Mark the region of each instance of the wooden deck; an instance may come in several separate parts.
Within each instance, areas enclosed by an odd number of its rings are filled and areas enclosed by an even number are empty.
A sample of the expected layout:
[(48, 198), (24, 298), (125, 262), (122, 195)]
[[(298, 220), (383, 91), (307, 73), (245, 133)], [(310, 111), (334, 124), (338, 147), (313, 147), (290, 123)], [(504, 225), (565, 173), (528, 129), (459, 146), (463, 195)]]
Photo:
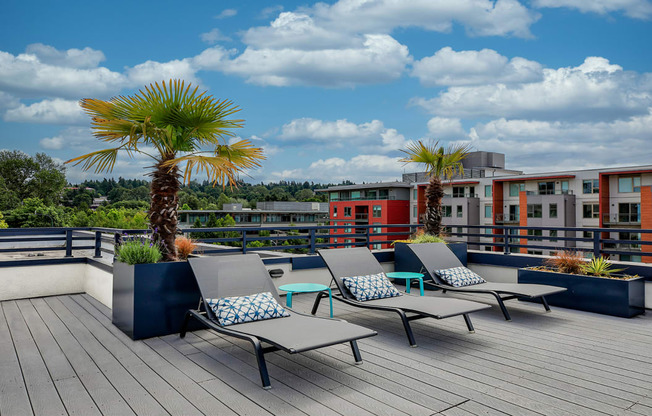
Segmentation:
[[(262, 390), (250, 344), (204, 331), (191, 332), (185, 340), (171, 336), (134, 342), (111, 325), (109, 310), (85, 294), (0, 302), (0, 415), (44, 414), (185, 415), (450, 415), (652, 415), (652, 314), (632, 319), (621, 319), (555, 308), (547, 315), (540, 306), (514, 301), (508, 302), (514, 321), (505, 323), (496, 305), (490, 310), (472, 314), (477, 333), (469, 335), (461, 317), (438, 321), (430, 319), (412, 322), (419, 348), (410, 348), (397, 315), (356, 310), (335, 302), (335, 316), (379, 330), (379, 336), (360, 341), (364, 365), (355, 366), (347, 344), (298, 355), (281, 353), (267, 354), (273, 389)], [(295, 308), (307, 311), (314, 295), (296, 295)], [(328, 308), (325, 300), (319, 313), (325, 313)]]

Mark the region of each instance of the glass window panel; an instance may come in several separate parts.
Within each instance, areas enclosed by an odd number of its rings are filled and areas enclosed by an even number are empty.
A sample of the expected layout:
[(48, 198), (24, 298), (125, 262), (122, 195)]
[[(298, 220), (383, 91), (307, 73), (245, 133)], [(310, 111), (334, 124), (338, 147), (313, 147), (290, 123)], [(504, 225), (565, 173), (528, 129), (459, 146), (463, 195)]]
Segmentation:
[(485, 193), (485, 197), (491, 197), (492, 195), (492, 186), (490, 185), (485, 185), (484, 190), (485, 188), (484, 195)]
[(487, 218), (491, 218), (492, 216), (492, 205), (488, 204), (486, 205), (485, 206), (484, 217)]

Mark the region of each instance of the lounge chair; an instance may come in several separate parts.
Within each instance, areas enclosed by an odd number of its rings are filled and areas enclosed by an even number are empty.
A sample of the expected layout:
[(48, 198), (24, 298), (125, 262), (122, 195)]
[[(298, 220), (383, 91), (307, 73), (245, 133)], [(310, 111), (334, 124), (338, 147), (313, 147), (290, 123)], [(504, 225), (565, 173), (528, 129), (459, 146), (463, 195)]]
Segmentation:
[(550, 308), (544, 296), (546, 296), (566, 291), (566, 288), (547, 285), (512, 283), (506, 283), (488, 282), (459, 287), (455, 287), (449, 284), (433, 271), (444, 269), (459, 267), (463, 266), (457, 257), (444, 243), (427, 243), (425, 244), (408, 244), (409, 248), (416, 256), (420, 262), (421, 271), (430, 281), (423, 281), (426, 285), (440, 289), (445, 293), (447, 291), (456, 292), (489, 294), (495, 297), (506, 320), (510, 321), (511, 317), (503, 301), (517, 298), (540, 299), (546, 311), (550, 313)]
[[(349, 342), (357, 365), (362, 363), (356, 340), (376, 335), (375, 331), (339, 320), (311, 316), (291, 311), (289, 316), (227, 325), (223, 325), (209, 305), (208, 299), (215, 299), (256, 294), (269, 292), (280, 306), (280, 297), (260, 257), (256, 254), (213, 257), (191, 258), (189, 261), (201, 292), (200, 307), (196, 310), (189, 310), (186, 314), (180, 333), (181, 339), (185, 336), (190, 318), (195, 318), (207, 327), (221, 334), (228, 335), (251, 342), (254, 348), (263, 388), (267, 389), (271, 388), (269, 377), (264, 356), (265, 353), (281, 350), (293, 354), (341, 343)], [(263, 342), (271, 345), (266, 347), (261, 346)]]
[[(446, 298), (421, 297), (404, 293), (400, 296), (362, 301), (358, 301), (344, 284), (342, 278), (384, 273), (383, 268), (370, 251), (366, 248), (348, 248), (342, 249), (317, 250), (319, 254), (325, 262), (340, 293), (333, 294), (333, 298), (356, 307), (394, 312), (400, 316), (408, 338), (409, 344), (413, 347), (417, 346), (409, 321), (426, 318), (441, 319), (461, 315), (463, 316), (469, 331), (473, 333), (474, 329), (468, 314), (488, 307), (488, 305), (470, 301)], [(319, 294), (313, 307), (312, 314), (316, 313), (320, 300), (325, 294)]]

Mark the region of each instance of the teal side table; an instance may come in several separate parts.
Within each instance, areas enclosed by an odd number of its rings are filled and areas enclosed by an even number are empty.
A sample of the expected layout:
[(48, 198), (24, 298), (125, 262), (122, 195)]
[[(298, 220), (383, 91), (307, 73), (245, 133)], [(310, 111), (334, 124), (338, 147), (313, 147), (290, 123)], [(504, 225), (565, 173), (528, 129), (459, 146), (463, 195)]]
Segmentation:
[(309, 293), (324, 292), (328, 292), (329, 299), (330, 305), (330, 317), (333, 318), (333, 313), (332, 294), (331, 290), (328, 286), (320, 284), (310, 283), (296, 283), (292, 284), (280, 285), (278, 289), (287, 292), (286, 301), (286, 306), (290, 308), (292, 307), (292, 297), (293, 293)]
[(423, 274), (419, 273), (409, 272), (389, 272), (391, 273), (386, 273), (387, 277), (395, 279), (402, 279), (406, 280), (406, 293), (410, 293), (411, 283), (411, 279), (415, 279), (419, 281), (420, 296), (424, 296)]

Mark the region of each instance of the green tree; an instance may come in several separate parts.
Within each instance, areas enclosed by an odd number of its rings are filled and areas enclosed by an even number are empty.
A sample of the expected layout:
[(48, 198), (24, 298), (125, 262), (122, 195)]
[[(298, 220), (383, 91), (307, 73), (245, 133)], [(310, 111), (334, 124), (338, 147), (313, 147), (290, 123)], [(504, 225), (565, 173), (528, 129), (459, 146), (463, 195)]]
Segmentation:
[(38, 198), (46, 205), (54, 205), (59, 203), (66, 183), (65, 168), (55, 162), (48, 156), (42, 153), (38, 153), (33, 157), (19, 151), (12, 151), (2, 150), (0, 154), (0, 209), (5, 210), (16, 208), (20, 202), (27, 198)]
[[(205, 172), (213, 184), (235, 184), (237, 175), (240, 171), (257, 167), (264, 158), (262, 149), (254, 147), (248, 140), (242, 140), (229, 144), (226, 138), (236, 136), (230, 129), (242, 127), (243, 120), (229, 118), (240, 109), (228, 100), (218, 100), (178, 80), (152, 84), (133, 96), (122, 96), (106, 101), (95, 99), (83, 99), (79, 104), (93, 119), (91, 125), (97, 139), (117, 145), (108, 149), (99, 150), (67, 161), (82, 165), (83, 169), (95, 168), (96, 172), (112, 171), (120, 150), (126, 151), (129, 157), (136, 153), (147, 155), (154, 160), (151, 187), (151, 200), (149, 214), (154, 239), (161, 244), (165, 260), (176, 260), (176, 245), (178, 194), (182, 179), (184, 183), (189, 183), (193, 173)], [(145, 149), (155, 149), (151, 154)]]
[(224, 210), (223, 206), (226, 202), (226, 204), (230, 203), (230, 199), (225, 193), (221, 193), (217, 201), (218, 210)]
[(44, 227), (58, 227), (67, 226), (69, 222), (69, 215), (62, 206), (57, 206), (47, 205), (39, 198), (27, 198), (23, 201), (22, 205), (7, 213), (6, 221), (9, 226), (13, 228)]
[(1, 212), (0, 215), (0, 229), (4, 228), (8, 228), (8, 225), (3, 218), (4, 218)]
[(315, 196), (315, 193), (310, 189), (302, 189), (297, 192), (296, 192), (294, 198), (298, 201), (304, 201), (313, 200)]
[(406, 150), (400, 150), (408, 156), (401, 159), (400, 162), (411, 163), (417, 163), (425, 165), (427, 173), (431, 177), (425, 191), (426, 203), (426, 210), (425, 227), (427, 233), (437, 236), (441, 234), (441, 204), (444, 193), (443, 189), (442, 178), (450, 179), (457, 173), (463, 176), (463, 167), (461, 162), (468, 154), (470, 150), (470, 146), (466, 145), (451, 146), (446, 149), (437, 142), (433, 142), (425, 144), (421, 141), (409, 143)]

